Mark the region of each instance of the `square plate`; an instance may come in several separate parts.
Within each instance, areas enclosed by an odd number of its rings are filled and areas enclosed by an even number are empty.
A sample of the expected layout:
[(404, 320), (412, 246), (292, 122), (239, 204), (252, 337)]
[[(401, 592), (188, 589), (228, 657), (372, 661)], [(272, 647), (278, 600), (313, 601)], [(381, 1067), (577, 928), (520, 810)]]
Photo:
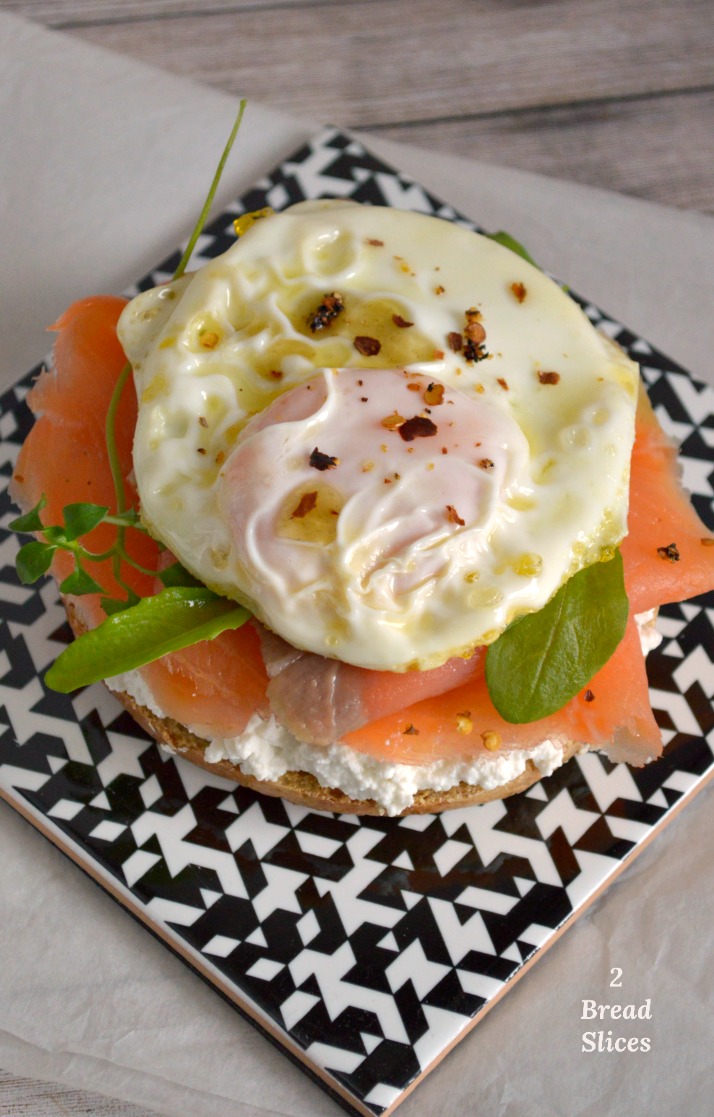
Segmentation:
[[(2, 548), (0, 794), (296, 1060), (351, 1112), (380, 1114), (387, 1110), (458, 1041), (714, 772), (712, 693), (714, 633), (704, 600), (662, 608), (659, 627), (666, 638), (647, 660), (653, 703), (666, 743), (664, 758), (639, 771), (594, 754), (578, 757), (522, 795), (478, 807), (398, 819), (334, 816), (265, 798), (160, 752), (101, 685), (68, 697), (46, 690), (40, 676), (70, 636), (53, 582), (21, 588), (14, 574), (15, 535), (0, 528)], [(234, 243), (233, 221), (239, 214), (269, 205), (278, 210), (305, 198), (336, 197), (412, 209), (475, 227), (407, 177), (388, 167), (348, 136), (331, 128), (287, 159), (208, 227), (200, 239), (194, 263), (216, 256)], [(711, 450), (705, 437), (714, 425), (714, 392), (594, 306), (574, 296), (592, 321), (638, 360), (660, 421), (680, 442), (685, 482), (703, 519), (712, 525)], [(14, 513), (6, 490), (13, 463), (32, 421), (24, 400), (36, 369), (0, 400), (1, 472), (0, 511), (5, 525)], [(180, 257), (179, 250), (136, 286), (139, 291), (169, 279)]]

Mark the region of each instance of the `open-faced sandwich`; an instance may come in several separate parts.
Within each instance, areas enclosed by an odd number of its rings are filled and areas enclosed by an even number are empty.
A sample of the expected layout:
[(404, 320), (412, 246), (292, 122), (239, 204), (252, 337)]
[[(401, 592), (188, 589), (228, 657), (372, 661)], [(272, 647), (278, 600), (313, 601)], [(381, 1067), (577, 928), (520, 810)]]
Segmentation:
[(235, 245), (208, 265), (129, 301), (99, 296), (75, 305), (60, 318), (52, 368), (42, 374), (29, 396), (37, 421), (17, 461), (13, 494), (26, 513), (15, 525), (38, 536), (21, 551), (19, 569), (27, 581), (49, 569), (58, 580), (77, 640), (48, 673), (48, 683), (64, 691), (101, 678), (163, 746), (240, 783), (320, 809), (394, 814), (462, 806), (518, 792), (583, 749), (602, 749), (610, 759), (641, 765), (657, 757), (663, 746), (648, 698), (644, 654), (656, 643), (656, 608), (714, 587), (714, 544), (679, 485), (675, 451), (656, 422), (632, 360), (598, 331), (564, 290), (509, 247), (437, 218), (344, 202), (318, 202), (238, 221)]

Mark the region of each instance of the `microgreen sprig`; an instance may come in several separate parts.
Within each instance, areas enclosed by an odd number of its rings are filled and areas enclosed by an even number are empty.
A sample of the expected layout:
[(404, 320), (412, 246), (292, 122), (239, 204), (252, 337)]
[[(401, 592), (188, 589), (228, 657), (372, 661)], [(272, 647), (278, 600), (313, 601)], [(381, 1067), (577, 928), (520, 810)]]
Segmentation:
[[(178, 561), (160, 570), (147, 569), (127, 551), (126, 534), (129, 529), (148, 534), (140, 522), (139, 512), (129, 503), (117, 445), (116, 422), (121, 400), (133, 369), (128, 361), (123, 367), (114, 386), (105, 421), (105, 439), (114, 492), (115, 511), (111, 513), (108, 506), (82, 501), (64, 506), (61, 524), (45, 525), (40, 514), (48, 503), (44, 494), (32, 509), (12, 521), (9, 526), (15, 532), (33, 534), (37, 537), (20, 548), (15, 563), (22, 584), (32, 584), (48, 572), (58, 551), (72, 556), (73, 568), (58, 586), (63, 594), (81, 595), (99, 593), (107, 621), (77, 639), (58, 659), (47, 681), (57, 689), (71, 690), (88, 682), (88, 662), (92, 659), (95, 679), (151, 661), (158, 656), (245, 622), (249, 612), (200, 585)], [(172, 279), (183, 276), (209, 214), (223, 171), (239, 130), (246, 106), (243, 98), (195, 226)], [(159, 581), (166, 588), (142, 606), (135, 623), (131, 619), (142, 601), (122, 573), (125, 564)], [(102, 551), (90, 550), (83, 539), (102, 523), (117, 528), (113, 543)], [(110, 560), (114, 579), (127, 596), (115, 597), (91, 574), (90, 567)], [(185, 617), (207, 611), (208, 620), (199, 625), (186, 622)], [(118, 613), (126, 613), (127, 622), (117, 629)], [(166, 642), (166, 629), (173, 624), (170, 642)]]
[[(122, 575), (122, 565), (126, 564), (149, 576), (156, 577), (166, 586), (188, 586), (197, 584), (178, 562), (163, 571), (144, 568), (127, 552), (126, 532), (129, 527), (147, 534), (141, 524), (137, 510), (129, 505), (116, 440), (116, 420), (123, 393), (132, 373), (131, 363), (126, 362), (117, 379), (108, 408), (105, 423), (105, 435), (107, 454), (114, 490), (116, 512), (111, 514), (108, 507), (86, 502), (67, 505), (63, 510), (63, 524), (46, 526), (39, 514), (48, 502), (44, 494), (33, 509), (11, 522), (10, 528), (20, 533), (31, 533), (41, 536), (20, 548), (16, 562), (19, 577), (24, 584), (32, 583), (48, 572), (57, 550), (69, 553), (74, 561), (74, 568), (60, 585), (61, 593), (79, 595), (102, 592), (105, 612), (111, 614), (137, 604), (140, 598)], [(228, 158), (238, 133), (247, 106), (243, 98), (198, 219), (173, 277), (174, 281), (183, 275), (206, 221)], [(113, 597), (89, 572), (86, 564), (97, 563), (111, 559), (113, 577), (126, 593), (126, 599)], [(114, 544), (102, 552), (92, 552), (80, 540), (100, 524), (109, 524), (117, 528)]]
[(209, 213), (221, 178), (227, 161), (241, 125), (247, 102), (244, 98), (239, 105), (239, 109), (232, 129), (218, 164), (201, 212), (185, 250), (173, 276), (174, 280), (180, 278), (184, 273)]
[[(116, 417), (123, 393), (132, 371), (131, 364), (127, 361), (119, 375), (108, 407), (105, 425), (105, 437), (109, 464), (114, 488), (117, 513), (117, 537), (114, 547), (103, 558), (111, 557), (114, 578), (127, 594), (126, 604), (115, 598), (106, 597), (103, 603), (106, 612), (111, 613), (138, 603), (139, 598), (123, 578), (121, 572), (122, 562), (127, 563), (142, 572), (157, 575), (164, 584), (185, 585), (196, 583), (177, 563), (173, 567), (175, 581), (171, 583), (165, 581), (166, 572), (144, 570), (127, 552), (125, 545), (126, 527), (140, 527), (138, 512), (127, 507), (126, 492), (116, 442)], [(207, 219), (227, 161), (239, 131), (247, 104), (246, 100), (242, 99), (232, 128), (213, 177), (201, 211), (180, 261), (173, 274), (173, 282), (182, 277), (191, 258), (193, 251)], [(123, 520), (128, 515), (132, 516), (131, 520)], [(80, 592), (97, 592), (90, 589)], [(112, 522), (105, 517), (103, 522)], [(185, 580), (181, 575), (181, 571), (186, 575)]]
[[(48, 572), (57, 551), (64, 551), (74, 559), (74, 568), (60, 583), (60, 593), (78, 595), (94, 593), (105, 593), (102, 603), (107, 613), (115, 612), (137, 602), (139, 597), (120, 575), (119, 568), (123, 561), (149, 576), (156, 577), (164, 584), (179, 584), (176, 580), (176, 563), (162, 571), (145, 568), (129, 555), (124, 546), (124, 534), (128, 527), (146, 534), (134, 508), (128, 508), (111, 515), (108, 507), (88, 502), (71, 503), (63, 508), (61, 525), (44, 526), (40, 514), (47, 502), (44, 494), (34, 508), (10, 523), (10, 529), (20, 533), (35, 533), (39, 537), (20, 548), (16, 558), (16, 568), (22, 584), (31, 584)], [(87, 565), (100, 563), (112, 559), (116, 579), (127, 592), (127, 599), (113, 598), (88, 570)], [(100, 524), (108, 524), (117, 528), (117, 538), (111, 546), (103, 551), (93, 551), (81, 540)]]

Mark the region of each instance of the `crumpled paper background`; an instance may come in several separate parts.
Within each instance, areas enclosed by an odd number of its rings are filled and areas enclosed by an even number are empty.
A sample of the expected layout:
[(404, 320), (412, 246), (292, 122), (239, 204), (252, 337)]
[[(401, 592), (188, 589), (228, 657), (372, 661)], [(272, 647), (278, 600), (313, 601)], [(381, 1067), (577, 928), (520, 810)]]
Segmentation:
[[(713, 791), (709, 786), (692, 802), (402, 1104), (403, 1117), (487, 1113), (491, 1117), (596, 1117), (621, 1110), (635, 1117), (710, 1113), (714, 1024), (711, 928), (714, 924)], [(165, 255), (190, 228), (235, 112), (233, 99), (3, 15), (0, 19), (0, 119), (4, 136), (24, 137), (0, 182), (0, 214), (4, 240), (0, 334), (0, 380), (4, 388), (42, 357), (48, 346), (44, 328), (75, 296), (99, 290), (119, 291)], [(4, 803), (0, 803), (0, 1065), (13, 1072), (95, 1090), (177, 1117), (330, 1117), (338, 1105)], [(678, 212), (556, 181), (370, 140), (375, 150), (491, 229), (508, 227), (546, 267), (680, 361), (697, 376), (714, 382), (711, 355), (714, 350), (714, 221), (702, 215)], [(315, 130), (315, 126), (253, 105), (217, 203), (225, 203)], [(651, 1036), (651, 1052), (582, 1053), (581, 1032), (599, 1027), (617, 1034)], [(651, 1000), (652, 1021), (583, 1022), (582, 999), (621, 1004)], [(622, 989), (609, 989), (610, 969), (622, 968)]]

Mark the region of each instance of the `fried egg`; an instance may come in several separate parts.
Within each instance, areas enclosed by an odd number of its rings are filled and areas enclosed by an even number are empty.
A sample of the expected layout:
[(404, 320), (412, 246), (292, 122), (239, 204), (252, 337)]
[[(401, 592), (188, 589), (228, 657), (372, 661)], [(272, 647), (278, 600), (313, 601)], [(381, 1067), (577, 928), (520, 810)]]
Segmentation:
[(517, 616), (540, 609), (578, 569), (609, 557), (626, 531), (629, 473), (638, 385), (638, 367), (592, 325), (576, 303), (549, 278), (505, 247), (442, 219), (348, 202), (304, 203), (245, 225), (234, 246), (191, 276), (142, 294), (126, 306), (118, 332), (134, 371), (139, 407), (134, 446), (134, 468), (144, 523), (197, 578), (218, 592), (246, 604), (266, 625), (297, 647), (369, 668), (384, 670), (427, 669), (494, 640)]

